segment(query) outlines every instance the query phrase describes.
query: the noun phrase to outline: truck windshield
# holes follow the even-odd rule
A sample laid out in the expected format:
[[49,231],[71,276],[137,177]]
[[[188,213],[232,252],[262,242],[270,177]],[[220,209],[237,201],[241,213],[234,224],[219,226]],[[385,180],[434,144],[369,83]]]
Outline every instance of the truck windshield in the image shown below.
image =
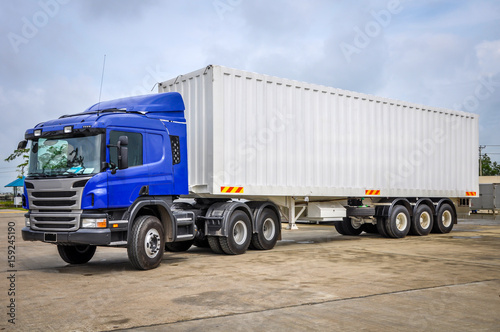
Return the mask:
[[32,142],[30,153],[28,177],[70,176],[94,174],[100,172],[101,152],[101,145],[102,135],[96,135],[94,136],[66,137],[58,138],[40,138]]

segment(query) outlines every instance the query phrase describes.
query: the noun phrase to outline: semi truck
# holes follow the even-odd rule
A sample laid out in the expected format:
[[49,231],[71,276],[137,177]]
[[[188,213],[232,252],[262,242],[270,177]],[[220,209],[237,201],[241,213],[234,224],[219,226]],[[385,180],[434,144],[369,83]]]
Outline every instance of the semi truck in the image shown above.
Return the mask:
[[85,264],[92,258],[97,246],[126,247],[130,262],[137,269],[152,269],[160,265],[165,251],[186,251],[193,245],[211,248],[215,253],[233,255],[246,253],[247,249],[270,250],[281,238],[282,222],[288,222],[287,228],[295,229],[297,220],[332,222],[341,235],[356,236],[366,231],[390,238],[402,238],[408,235],[424,236],[432,232],[449,233],[457,221],[457,209],[478,193],[478,116],[474,114],[427,106],[218,66],[211,66],[158,83],[158,93],[100,102],[82,112],[43,122],[28,130],[18,148],[30,146],[29,170],[24,185],[23,207],[27,209],[22,235],[24,240],[55,244],[62,259],[69,264]]

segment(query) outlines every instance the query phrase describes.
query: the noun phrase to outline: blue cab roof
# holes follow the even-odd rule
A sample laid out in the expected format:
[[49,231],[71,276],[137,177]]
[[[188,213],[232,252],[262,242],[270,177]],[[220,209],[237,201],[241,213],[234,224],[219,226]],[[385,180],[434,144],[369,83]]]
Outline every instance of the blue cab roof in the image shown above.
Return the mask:
[[168,120],[175,121],[185,122],[184,114],[185,106],[181,95],[176,92],[168,92],[164,93],[136,96],[100,102],[88,108],[85,112],[93,112],[111,109],[122,109],[128,112],[137,112],[151,115],[147,117],[164,118]]
[[165,126],[159,121],[150,121],[153,119],[180,122],[186,122],[184,115],[185,106],[181,95],[176,92],[168,92],[166,93],[146,95],[130,97],[100,102],[90,107],[82,113],[64,116],[58,119],[51,120],[38,124],[34,128],[26,130],[26,137],[31,137],[35,129],[43,128],[43,132],[48,132],[61,131],[65,126],[72,125],[74,129],[91,128],[106,128],[111,125],[120,126],[127,126],[160,130]]

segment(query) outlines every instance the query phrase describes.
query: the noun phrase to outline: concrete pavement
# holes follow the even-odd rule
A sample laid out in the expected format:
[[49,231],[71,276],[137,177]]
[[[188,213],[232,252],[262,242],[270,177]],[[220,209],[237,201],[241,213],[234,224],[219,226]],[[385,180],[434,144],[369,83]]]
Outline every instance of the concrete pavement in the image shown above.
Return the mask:
[[[37,242],[22,242],[20,232],[24,222],[22,213],[0,213],[0,234],[5,240],[9,223],[15,223],[16,234],[15,271],[16,331],[98,331],[132,329],[138,331],[272,331],[285,330],[294,331],[313,330],[317,331],[348,330],[389,331],[412,330],[417,331],[440,330],[468,331],[475,330],[498,331],[500,322],[500,221],[487,219],[462,220],[450,234],[388,239],[375,235],[363,234],[357,238],[338,235],[332,225],[299,225],[299,231],[283,231],[283,240],[271,251],[251,251],[239,256],[215,255],[208,249],[194,247],[184,253],[166,253],[161,267],[150,271],[135,271],[128,262],[126,250],[117,248],[99,248],[92,261],[82,266],[69,265],[60,260],[55,246]],[[0,302],[5,311],[10,299],[7,260],[7,242],[0,242],[0,264],[4,282],[0,284]],[[9,330],[13,327],[5,313],[0,323],[0,329]]]

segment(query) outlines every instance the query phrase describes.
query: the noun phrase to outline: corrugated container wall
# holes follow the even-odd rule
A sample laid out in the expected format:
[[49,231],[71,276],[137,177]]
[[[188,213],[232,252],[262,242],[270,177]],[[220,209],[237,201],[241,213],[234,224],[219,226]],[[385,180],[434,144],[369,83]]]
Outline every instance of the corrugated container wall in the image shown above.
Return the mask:
[[478,115],[424,106],[342,90],[217,66],[208,67],[159,84],[161,92],[176,91],[181,93],[185,102],[188,127],[188,155],[190,189],[193,193],[219,195],[223,186],[243,187],[244,196],[292,196],[329,197],[366,196],[366,190],[380,190],[380,197],[465,197],[467,192],[478,191]]

